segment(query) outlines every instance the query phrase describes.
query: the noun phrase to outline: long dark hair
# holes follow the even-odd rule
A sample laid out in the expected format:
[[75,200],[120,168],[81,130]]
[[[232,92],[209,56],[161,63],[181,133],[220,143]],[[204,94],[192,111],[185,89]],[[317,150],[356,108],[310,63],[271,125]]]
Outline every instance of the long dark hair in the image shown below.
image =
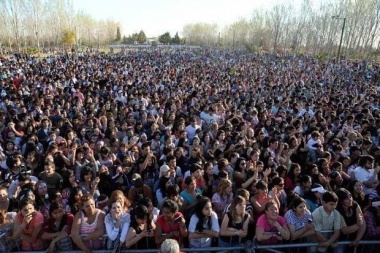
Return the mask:
[[196,204],[194,213],[198,218],[198,222],[196,225],[196,230],[199,230],[197,231],[202,232],[204,228],[205,227],[203,227],[206,220],[207,220],[207,227],[210,228],[212,227],[212,220],[211,218],[204,215],[203,213],[203,209],[206,205],[206,204],[210,202],[211,204],[211,200],[210,199],[206,197],[202,197],[202,198],[198,200],[197,204]]
[[[61,208],[62,209],[64,210],[64,208],[62,204],[54,201],[55,202],[52,202],[49,209],[49,213],[50,217],[52,217],[52,213],[56,210]],[[63,217],[62,218],[58,227],[58,229],[60,232],[67,223],[67,213],[64,213]]]
[[161,178],[160,176],[159,183],[159,188],[161,191],[163,197],[165,198],[167,195],[167,189],[165,188],[166,184],[166,183],[171,179],[164,176],[162,176]]
[[132,216],[131,223],[131,227],[136,228],[138,227],[137,218],[141,219],[146,218],[147,220],[147,230],[152,229],[151,222],[152,220],[149,214],[148,209],[145,205],[139,205],[131,211],[131,218]]

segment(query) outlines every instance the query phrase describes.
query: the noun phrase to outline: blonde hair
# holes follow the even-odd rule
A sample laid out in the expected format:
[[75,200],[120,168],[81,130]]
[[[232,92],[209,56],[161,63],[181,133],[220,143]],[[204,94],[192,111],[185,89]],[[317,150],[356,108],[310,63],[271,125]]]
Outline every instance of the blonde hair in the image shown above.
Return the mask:
[[232,187],[232,182],[230,180],[226,179],[221,179],[218,185],[216,192],[220,194],[221,195],[223,195],[226,188],[230,187],[231,185]]

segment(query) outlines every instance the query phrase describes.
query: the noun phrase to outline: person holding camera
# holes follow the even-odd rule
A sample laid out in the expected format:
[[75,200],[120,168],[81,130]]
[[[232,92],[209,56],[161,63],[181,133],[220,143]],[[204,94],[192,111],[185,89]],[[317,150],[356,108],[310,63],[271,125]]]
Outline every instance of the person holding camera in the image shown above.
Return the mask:
[[125,244],[126,248],[137,249],[149,249],[156,248],[156,244],[154,236],[155,236],[155,230],[156,226],[153,221],[150,217],[148,209],[145,205],[139,205],[130,213],[132,214],[131,219],[130,226],[126,237]]
[[178,211],[178,207],[177,203],[172,200],[167,200],[163,203],[162,210],[162,215],[159,216],[156,222],[155,239],[156,243],[159,245],[168,238],[177,240],[180,246],[182,246],[183,238],[188,236],[188,231],[186,225],[186,221],[182,213]]

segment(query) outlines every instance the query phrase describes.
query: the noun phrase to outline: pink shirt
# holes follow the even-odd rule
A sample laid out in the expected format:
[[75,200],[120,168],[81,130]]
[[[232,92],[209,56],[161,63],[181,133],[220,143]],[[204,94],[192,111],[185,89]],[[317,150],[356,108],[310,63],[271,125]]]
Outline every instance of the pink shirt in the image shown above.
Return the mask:
[[[24,236],[25,235],[32,235],[33,232],[36,226],[44,223],[44,218],[41,212],[37,211],[30,222],[27,226],[23,231]],[[43,248],[41,237],[42,227],[41,230],[35,241],[31,243],[25,240],[22,240],[22,250],[25,251],[42,250]],[[15,217],[15,221],[17,221],[20,225],[23,221],[24,217],[20,211]]]
[[[278,231],[276,227],[272,227],[267,218],[266,214],[262,214],[257,221],[256,226],[264,229],[264,232],[272,232],[277,233]],[[283,217],[279,216],[278,215],[277,221],[281,226],[282,227],[287,224],[286,220]],[[271,238],[271,239],[263,241],[264,244],[268,244],[268,243],[272,244],[277,242],[277,238],[275,237]]]

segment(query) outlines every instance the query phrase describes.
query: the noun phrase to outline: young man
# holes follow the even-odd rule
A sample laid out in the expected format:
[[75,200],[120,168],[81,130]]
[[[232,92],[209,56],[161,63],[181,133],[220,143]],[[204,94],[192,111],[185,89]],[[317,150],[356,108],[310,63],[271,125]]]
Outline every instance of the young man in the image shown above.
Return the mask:
[[336,209],[338,201],[337,195],[333,192],[328,191],[323,194],[322,199],[322,206],[315,209],[313,213],[312,213],[315,230],[316,239],[319,244],[316,252],[334,252],[334,248],[337,246],[336,243],[340,235],[341,223],[341,218],[340,214]]

